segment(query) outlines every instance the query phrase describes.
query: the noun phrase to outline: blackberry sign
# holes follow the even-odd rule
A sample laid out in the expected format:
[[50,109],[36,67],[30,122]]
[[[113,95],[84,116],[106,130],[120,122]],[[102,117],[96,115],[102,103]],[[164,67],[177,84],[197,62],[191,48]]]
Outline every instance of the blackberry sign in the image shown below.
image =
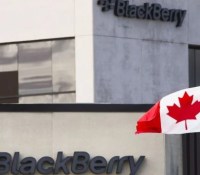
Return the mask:
[[162,8],[162,6],[160,4],[156,3],[151,4],[149,3],[144,3],[143,5],[139,6],[134,5],[130,5],[128,0],[98,0],[97,4],[101,6],[102,6],[102,11],[104,12],[108,11],[112,9],[114,10],[114,15],[120,17],[134,18],[138,19],[153,20],[159,20],[165,22],[176,22],[176,27],[180,27],[182,24],[186,15],[186,10],[176,9],[172,9]]
[[89,154],[86,152],[74,152],[74,155],[72,156],[63,157],[63,152],[58,152],[56,160],[48,156],[42,157],[37,161],[34,157],[27,157],[20,160],[20,153],[15,151],[13,158],[9,153],[5,152],[0,152],[0,174],[2,175],[10,173],[15,175],[19,174],[28,175],[33,175],[36,173],[36,169],[40,174],[58,174],[62,173],[66,174],[70,174],[70,168],[66,165],[71,164],[71,169],[72,173],[77,174],[82,174],[87,173],[89,169],[93,174],[100,174],[104,173],[109,174],[113,173],[115,165],[116,167],[116,173],[121,174],[123,169],[126,164],[129,164],[130,170],[130,175],[135,175],[145,158],[145,156],[140,156],[136,162],[133,156],[125,156],[121,158],[117,156],[112,157],[108,163],[105,158],[101,156],[97,156],[91,159]]

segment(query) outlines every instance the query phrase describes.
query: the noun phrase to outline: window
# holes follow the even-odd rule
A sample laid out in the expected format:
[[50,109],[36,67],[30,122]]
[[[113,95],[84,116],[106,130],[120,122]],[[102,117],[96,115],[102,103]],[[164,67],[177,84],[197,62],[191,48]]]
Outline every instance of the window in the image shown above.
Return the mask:
[[12,71],[8,72],[0,72],[0,103],[18,103],[18,72],[16,71]]
[[49,40],[29,42],[24,42],[8,44],[0,44],[0,81],[1,85],[0,90],[0,103],[9,102],[18,103],[74,103],[75,101],[76,88],[75,87],[75,53],[74,38],[67,38],[63,39]]
[[[183,137],[183,161],[184,175],[200,175],[200,166],[199,168],[200,160],[200,134],[198,133],[194,133],[196,134],[185,134]],[[190,46],[189,49],[189,83],[190,87],[200,86],[200,47],[194,46]]]
[[195,47],[190,47],[189,50],[189,83],[190,87],[199,86],[200,86],[200,46],[199,48]]

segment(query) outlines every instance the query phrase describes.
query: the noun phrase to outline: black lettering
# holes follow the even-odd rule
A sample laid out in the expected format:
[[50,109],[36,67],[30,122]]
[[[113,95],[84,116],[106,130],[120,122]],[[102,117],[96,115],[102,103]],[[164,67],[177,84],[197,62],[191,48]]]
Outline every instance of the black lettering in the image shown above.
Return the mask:
[[74,154],[72,166],[72,172],[75,174],[81,174],[87,172],[88,168],[89,161],[90,157],[88,153],[84,152],[75,152]]
[[140,167],[143,162],[145,158],[145,156],[140,156],[136,163],[135,164],[134,157],[133,156],[129,156],[130,171],[131,171],[130,175],[136,175],[136,173]]
[[146,19],[151,19],[152,20],[153,19],[152,14],[153,16],[153,7],[151,6],[150,8],[149,3],[145,3],[144,6],[146,10],[145,20]]
[[175,12],[177,12],[173,9],[171,10],[170,11],[170,16],[169,20],[170,22],[174,22],[175,20]]
[[125,8],[125,12],[124,17],[129,17],[129,1],[125,1],[125,5],[126,3]]
[[102,10],[103,12],[108,11],[111,9],[110,2],[110,0],[98,0],[97,3],[98,5],[102,5]]
[[67,165],[71,160],[72,162],[72,157],[70,156],[63,159],[63,154],[62,152],[58,152],[56,161],[54,173],[57,174],[58,174],[60,170],[63,170],[64,174],[70,174],[69,169],[68,171]]
[[9,172],[11,160],[11,155],[8,153],[4,152],[0,152],[0,173],[1,175],[6,174]]
[[102,11],[107,11],[114,8],[114,15],[120,17],[136,18],[141,19],[156,20],[160,20],[166,22],[172,22],[176,21],[176,27],[177,27],[181,26],[183,22],[186,15],[186,10],[174,9],[170,9],[164,8],[163,9],[161,5],[157,3],[153,3],[151,6],[150,3],[143,3],[145,4],[141,6],[131,5],[129,4],[129,0],[98,0],[97,3],[102,6]]
[[119,156],[116,156],[111,159],[110,160],[108,164],[107,170],[107,174],[111,174],[113,171],[115,163],[118,167],[119,160]]
[[181,26],[183,22],[186,15],[186,10],[180,10],[178,14],[178,17],[176,27],[177,27]]
[[144,6],[139,6],[137,9],[137,18],[142,19],[146,18],[145,17],[145,10]]
[[90,168],[91,172],[95,173],[93,174],[98,174],[105,173],[106,171],[107,162],[105,158],[100,156],[96,156],[98,157],[93,158],[90,163]]
[[20,173],[24,175],[30,174],[34,174],[35,172],[36,166],[36,162],[35,158],[31,157],[26,157],[28,158],[24,158],[20,163],[21,164],[20,169]]
[[170,16],[169,10],[165,8],[163,10],[162,8],[161,15],[161,20],[164,21],[168,21]]
[[162,8],[160,4],[155,4],[151,5],[153,6],[153,15],[152,15],[154,20],[160,20],[161,16],[161,10]]
[[19,172],[18,163],[19,165],[19,152],[15,152],[14,155],[11,168],[11,173],[15,175],[17,175]]
[[114,11],[114,14],[117,16],[124,16],[125,15],[126,5],[126,1],[122,0],[116,0]]
[[137,7],[138,6],[132,5],[130,5],[129,8],[129,17],[132,18],[136,18],[137,10],[136,6]]
[[54,160],[50,157],[43,157],[40,159],[39,160],[37,164],[37,169],[39,173],[44,174],[53,174],[54,170],[53,172],[53,167],[50,165],[54,165]]
[[175,10],[174,21],[178,21],[178,16],[179,10]]
[[124,156],[126,157],[122,157],[119,161],[119,162],[116,173],[119,174],[121,173],[124,166],[125,162],[128,162],[129,158],[129,156]]

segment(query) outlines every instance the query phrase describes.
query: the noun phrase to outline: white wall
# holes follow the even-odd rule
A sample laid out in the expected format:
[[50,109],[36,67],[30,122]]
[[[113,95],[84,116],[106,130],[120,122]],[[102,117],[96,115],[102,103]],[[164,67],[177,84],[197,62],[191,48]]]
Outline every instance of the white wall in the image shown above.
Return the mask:
[[[49,156],[55,159],[58,151],[63,151],[66,157],[73,155],[74,151],[85,151],[89,153],[92,158],[96,156],[104,156],[108,161],[114,156],[118,156],[122,157],[128,155],[133,156],[136,160],[141,156],[147,156],[139,169],[136,175],[164,175],[165,167],[164,159],[165,155],[164,148],[164,135],[147,134],[135,135],[134,130],[137,120],[141,117],[142,113],[99,113],[75,112],[57,113],[1,113],[0,118],[0,130],[1,128],[0,137],[1,142],[0,147],[1,152],[8,152],[12,154],[18,150],[21,154],[21,160],[25,157],[32,156],[38,159],[44,156]],[[130,173],[129,168],[125,168],[121,175],[126,175]],[[93,174],[87,171],[86,175],[91,175]]]
[[21,1],[13,0],[0,0],[0,19],[1,23],[0,32],[0,43],[18,41],[33,40],[50,38],[65,37],[69,37],[74,36],[74,11],[75,9],[74,4],[74,0],[57,0],[59,1],[53,0],[19,0]]
[[79,0],[75,1],[75,34],[76,38],[75,42],[76,62],[76,102],[79,103],[93,103],[94,101],[94,75],[95,71],[94,70],[94,53],[93,32],[93,4],[94,0],[82,0],[78,1]]

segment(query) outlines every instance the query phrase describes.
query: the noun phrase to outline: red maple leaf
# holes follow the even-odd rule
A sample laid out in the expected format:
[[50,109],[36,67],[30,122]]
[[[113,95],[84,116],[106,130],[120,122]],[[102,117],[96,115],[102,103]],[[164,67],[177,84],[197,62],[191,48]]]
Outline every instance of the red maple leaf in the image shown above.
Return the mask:
[[193,95],[191,96],[188,95],[186,91],[181,99],[180,97],[179,99],[180,107],[175,104],[172,106],[167,106],[169,112],[167,113],[168,115],[178,121],[175,123],[178,123],[184,121],[185,121],[185,126],[186,130],[188,129],[187,124],[187,120],[196,120],[196,116],[200,111],[200,103],[199,101],[195,101],[192,105],[193,97]]

